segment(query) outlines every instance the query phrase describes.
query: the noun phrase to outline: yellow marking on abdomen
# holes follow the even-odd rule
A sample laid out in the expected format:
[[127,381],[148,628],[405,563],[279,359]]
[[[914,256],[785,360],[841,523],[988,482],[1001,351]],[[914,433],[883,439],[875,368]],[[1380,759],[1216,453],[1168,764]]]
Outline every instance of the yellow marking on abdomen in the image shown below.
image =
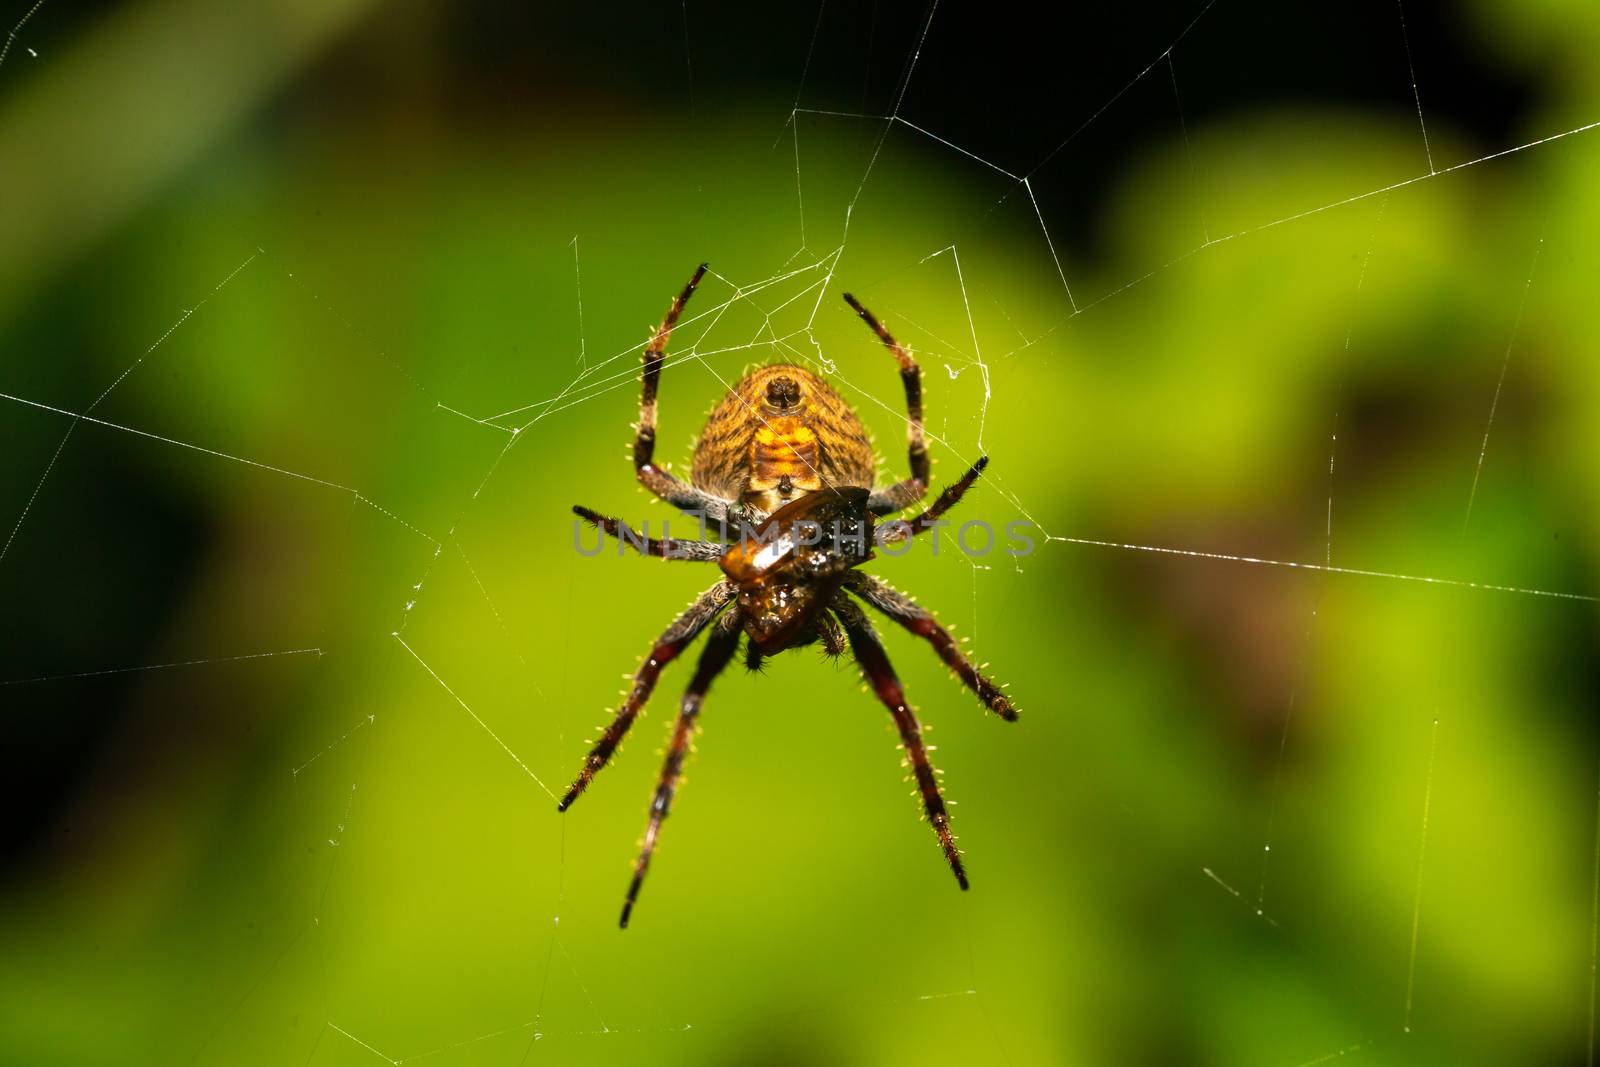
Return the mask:
[[752,458],[757,480],[773,480],[784,475],[802,475],[814,472],[818,458],[818,444],[814,432],[798,420],[781,419],[759,429],[752,442]]

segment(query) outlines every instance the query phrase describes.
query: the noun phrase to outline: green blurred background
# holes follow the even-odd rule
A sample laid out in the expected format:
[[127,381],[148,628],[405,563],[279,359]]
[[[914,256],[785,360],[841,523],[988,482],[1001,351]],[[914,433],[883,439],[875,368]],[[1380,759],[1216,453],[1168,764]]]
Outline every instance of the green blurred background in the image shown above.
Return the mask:
[[[1592,1063],[1597,876],[1596,604],[1600,522],[1600,130],[1486,157],[1600,120],[1600,11],[1565,0],[1390,6],[1193,3],[1048,13],[961,2],[749,9],[691,3],[539,12],[482,5],[275,2],[46,4],[0,12],[14,31],[0,66],[0,652],[10,806],[0,876],[0,1059],[16,1063],[1214,1063]],[[870,565],[967,633],[1024,710],[1014,727],[983,714],[922,646],[889,632],[889,649],[935,739],[974,886],[959,894],[902,781],[891,726],[850,667],[805,651],[723,677],[631,929],[614,925],[683,669],[672,669],[620,758],[565,817],[553,805],[647,643],[712,575],[700,568],[572,551],[573,502],[657,525],[669,512],[635,488],[628,459],[638,346],[696,262],[713,264],[662,386],[663,455],[682,468],[703,414],[747,365],[805,359],[857,405],[899,477],[903,423],[894,366],[837,297],[854,290],[918,352],[938,480],[992,457],[963,517],[1035,523],[1040,547],[1026,560],[918,552]],[[1086,540],[1383,572],[1379,577],[1086,544]],[[1409,581],[1396,574],[1580,595],[1576,599]]]

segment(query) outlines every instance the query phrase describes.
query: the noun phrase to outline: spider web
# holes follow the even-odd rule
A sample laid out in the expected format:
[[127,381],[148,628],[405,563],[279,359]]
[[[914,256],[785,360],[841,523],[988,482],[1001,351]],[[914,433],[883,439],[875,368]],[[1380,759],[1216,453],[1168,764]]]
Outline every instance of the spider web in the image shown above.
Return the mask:
[[[967,50],[945,1],[869,23],[866,69],[883,107],[848,101],[815,68],[860,45],[861,27],[824,3],[794,24],[794,100],[737,116],[720,68],[728,27],[684,4],[659,31],[659,49],[680,59],[690,134],[573,141],[589,176],[652,153],[690,161],[696,196],[679,219],[627,178],[553,180],[564,201],[517,219],[445,208],[436,233],[397,221],[426,178],[370,203],[349,183],[272,226],[253,221],[270,192],[247,150],[216,167],[182,160],[128,243],[84,244],[83,265],[5,276],[19,358],[0,381],[9,456],[0,562],[13,654],[0,686],[27,742],[91,752],[70,805],[49,815],[47,857],[8,886],[7,934],[38,951],[8,966],[10,1042],[20,1057],[332,1063],[751,1058],[788,1046],[799,1060],[1199,1058],[1286,1064],[1593,1055],[1600,882],[1592,733],[1580,720],[1598,588],[1583,540],[1593,393],[1579,356],[1585,248],[1563,206],[1593,167],[1600,102],[1500,144],[1470,147],[1429,115],[1427,38],[1399,3],[1363,58],[1390,73],[1369,121],[1316,127],[1209,106],[1190,84],[1252,12],[1214,0],[1121,44],[1141,54],[1100,93],[1003,116],[1028,131],[1001,155],[918,108],[928,82],[960,77]],[[788,656],[766,676],[719,679],[706,742],[628,934],[612,927],[655,759],[638,741],[567,817],[553,811],[607,695],[591,662],[628,668],[706,573],[572,551],[571,502],[659,525],[619,456],[637,403],[639,347],[667,299],[702,255],[712,268],[674,333],[662,380],[662,453],[681,467],[700,417],[749,364],[794,361],[829,379],[877,431],[883,482],[902,475],[903,403],[890,359],[837,298],[849,287],[912,348],[923,368],[936,484],[987,454],[994,461],[963,509],[1037,531],[1033,555],[913,554],[878,571],[951,619],[1020,699],[1024,733],[991,727],[919,648],[889,649],[942,746],[976,887],[958,899],[904,804],[851,668]],[[122,90],[161,56],[139,35],[125,67],[96,27],[42,2],[23,9],[0,49],[14,147],[54,88]],[[1070,171],[1094,165],[1118,175],[1105,233],[1084,235]],[[354,24],[379,34],[350,10],[284,53],[287,71]],[[465,248],[490,257],[461,279],[401,268]],[[72,705],[99,711],[88,741],[39,726]],[[40,1023],[70,1011],[104,1030],[47,1041]],[[85,980],[107,943],[127,951],[103,990]],[[660,737],[672,674],[634,736]],[[1458,466],[1446,479],[1421,464],[1436,440]],[[1106,130],[1128,134],[1143,154],[1109,152]]]

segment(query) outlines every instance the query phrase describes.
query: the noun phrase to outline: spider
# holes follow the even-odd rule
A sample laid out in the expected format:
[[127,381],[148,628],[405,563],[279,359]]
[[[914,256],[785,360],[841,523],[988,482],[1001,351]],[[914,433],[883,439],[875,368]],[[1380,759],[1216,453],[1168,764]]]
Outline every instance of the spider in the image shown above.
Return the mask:
[[876,460],[867,432],[855,413],[831,387],[805,368],[784,364],[761,367],[744,376],[713,409],[695,447],[689,484],[654,463],[658,387],[671,331],[708,267],[702,263],[673,303],[643,352],[642,395],[633,453],[638,481],[654,495],[701,520],[723,540],[652,539],[636,533],[619,520],[577,505],[575,514],[648,557],[720,564],[723,575],[667,628],[644,659],[611,722],[599,737],[557,809],[565,813],[610,759],[650,697],[661,671],[704,631],[711,631],[679,708],[620,919],[626,928],[671,804],[705,696],[746,635],[746,665],[755,671],[765,656],[817,642],[833,657],[850,648],[864,677],[894,719],[931,826],[962,891],[969,884],[919,722],[859,599],[925,641],[989,710],[1012,722],[1018,713],[1002,688],[981,674],[930,612],[877,578],[854,568],[874,557],[873,547],[906,540],[932,528],[977,480],[988,462],[984,456],[915,518],[876,525],[874,520],[912,506],[928,493],[929,464],[922,423],[920,371],[910,352],[849,292],[843,297],[893,355],[899,366],[907,405],[910,478],[873,489]]

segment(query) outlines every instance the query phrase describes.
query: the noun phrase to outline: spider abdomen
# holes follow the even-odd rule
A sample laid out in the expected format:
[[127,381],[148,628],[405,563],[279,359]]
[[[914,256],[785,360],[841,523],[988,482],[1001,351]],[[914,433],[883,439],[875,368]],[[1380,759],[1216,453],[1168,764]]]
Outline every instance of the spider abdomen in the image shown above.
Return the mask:
[[835,390],[811,371],[794,365],[778,364],[756,369],[741,379],[712,411],[696,445],[691,476],[696,487],[727,499],[738,500],[765,516],[808,492],[827,486],[872,486],[875,472],[875,458],[869,436],[856,414]]
[[821,487],[817,476],[820,450],[816,435],[802,419],[795,417],[778,417],[767,421],[755,432],[750,445],[751,488],[769,488],[783,482],[805,491]]

